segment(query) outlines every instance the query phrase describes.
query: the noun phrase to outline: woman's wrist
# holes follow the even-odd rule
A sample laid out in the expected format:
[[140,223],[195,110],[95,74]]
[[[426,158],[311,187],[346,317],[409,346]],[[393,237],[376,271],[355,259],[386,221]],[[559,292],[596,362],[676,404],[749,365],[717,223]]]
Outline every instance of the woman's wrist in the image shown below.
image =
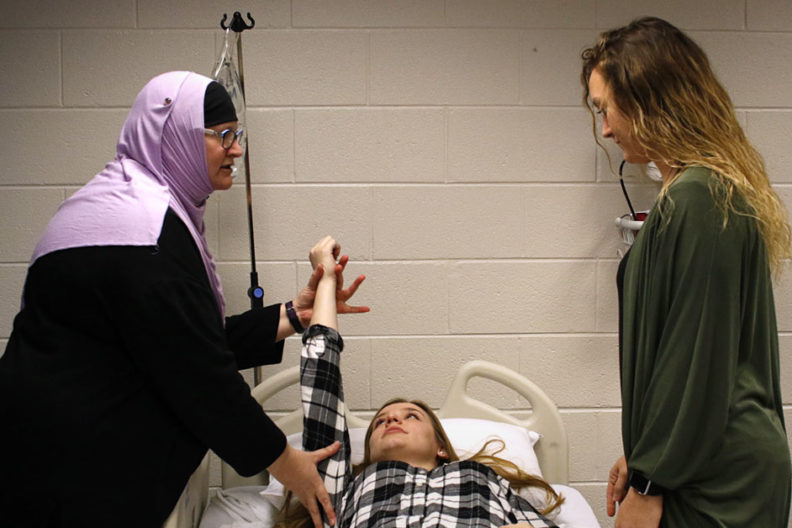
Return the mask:
[[302,310],[295,307],[296,314],[299,319],[301,325],[306,329],[310,326],[312,309],[306,309]]
[[316,296],[314,303],[311,320],[311,324],[320,324],[337,330],[336,286],[337,282],[334,275],[328,276],[327,275],[322,277],[317,286]]
[[336,305],[336,297],[337,283],[336,279],[333,275],[332,277],[322,277],[317,286],[317,293],[314,305],[314,313],[316,310],[316,302],[318,301],[326,306],[332,306],[334,312],[335,311]]
[[291,300],[287,302],[286,301],[285,306],[286,314],[292,327],[296,333],[301,334],[305,331],[305,326],[299,318]]

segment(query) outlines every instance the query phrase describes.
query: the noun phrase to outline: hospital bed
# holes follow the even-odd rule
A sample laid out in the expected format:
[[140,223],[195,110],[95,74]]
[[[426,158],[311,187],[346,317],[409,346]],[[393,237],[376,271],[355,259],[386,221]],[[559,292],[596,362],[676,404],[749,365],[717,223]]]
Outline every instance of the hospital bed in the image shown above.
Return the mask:
[[[437,413],[461,458],[470,455],[483,445],[484,438],[473,438],[477,435],[502,437],[508,450],[499,455],[510,459],[509,449],[515,455],[519,465],[531,473],[541,472],[545,480],[553,484],[567,499],[556,522],[561,526],[579,528],[599,527],[593,512],[580,493],[568,486],[568,446],[565,430],[558,410],[550,398],[536,385],[520,374],[504,366],[479,360],[463,364],[453,380],[444,402]],[[208,501],[208,458],[205,458],[188,483],[176,507],[163,528],[197,528]],[[524,418],[505,412],[468,395],[468,383],[477,376],[503,384],[518,393],[529,402],[532,411]],[[262,404],[277,393],[299,382],[299,367],[295,366],[269,378],[252,390],[253,397]],[[266,472],[250,477],[240,477],[228,464],[222,463],[222,489],[268,485],[268,478]],[[275,421],[289,438],[290,443],[299,443],[299,434],[302,429],[302,411],[299,407]],[[354,458],[356,437],[362,443],[362,434],[370,421],[347,410],[347,418]],[[458,445],[457,438],[463,439],[471,445]]]

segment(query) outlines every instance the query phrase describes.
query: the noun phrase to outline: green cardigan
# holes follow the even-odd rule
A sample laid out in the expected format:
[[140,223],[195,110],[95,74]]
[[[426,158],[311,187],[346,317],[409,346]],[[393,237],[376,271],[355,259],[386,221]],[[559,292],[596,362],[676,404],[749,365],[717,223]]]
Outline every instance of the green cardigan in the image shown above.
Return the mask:
[[631,247],[625,269],[622,296],[622,432],[627,465],[666,489],[662,526],[786,527],[790,501],[790,453],[785,433],[779,375],[778,339],[771,278],[765,248],[754,218],[730,213],[725,228],[723,212],[716,205],[710,189],[711,171],[698,167],[685,170],[662,197],[663,215],[656,204]]

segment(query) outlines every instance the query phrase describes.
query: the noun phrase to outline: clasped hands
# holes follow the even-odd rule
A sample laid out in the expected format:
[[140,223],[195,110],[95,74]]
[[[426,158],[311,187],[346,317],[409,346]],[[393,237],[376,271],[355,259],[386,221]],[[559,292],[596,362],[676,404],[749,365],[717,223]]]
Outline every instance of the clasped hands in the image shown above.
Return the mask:
[[310,254],[313,271],[308,283],[299,293],[294,301],[294,308],[304,327],[308,327],[310,323],[318,285],[325,272],[332,267],[336,280],[336,306],[338,314],[363,313],[371,311],[368,306],[355,306],[348,304],[349,299],[353,296],[361,284],[365,279],[365,275],[359,275],[348,288],[344,288],[344,282],[343,273],[349,260],[348,255],[343,255],[338,258],[340,251],[340,246],[335,240],[328,236],[320,240],[312,249]]

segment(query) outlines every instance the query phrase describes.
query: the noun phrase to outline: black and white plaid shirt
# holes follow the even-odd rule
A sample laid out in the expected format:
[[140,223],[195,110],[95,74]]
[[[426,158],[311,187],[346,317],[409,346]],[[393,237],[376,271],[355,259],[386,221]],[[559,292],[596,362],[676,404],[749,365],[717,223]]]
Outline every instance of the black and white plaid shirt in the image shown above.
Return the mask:
[[351,450],[347,428],[340,365],[340,353],[343,348],[343,340],[336,331],[320,325],[314,325],[304,334],[301,358],[301,388],[304,417],[303,445],[306,450],[320,449],[338,440],[343,444],[337,454],[319,464],[319,469],[332,500],[338,520],[338,528],[445,527],[494,528],[526,521],[534,528],[557,526],[538,513],[528,502],[511,490],[507,481],[485,465],[470,461],[459,461],[441,465],[430,471],[397,461],[378,462],[370,465],[356,477],[352,477]]

